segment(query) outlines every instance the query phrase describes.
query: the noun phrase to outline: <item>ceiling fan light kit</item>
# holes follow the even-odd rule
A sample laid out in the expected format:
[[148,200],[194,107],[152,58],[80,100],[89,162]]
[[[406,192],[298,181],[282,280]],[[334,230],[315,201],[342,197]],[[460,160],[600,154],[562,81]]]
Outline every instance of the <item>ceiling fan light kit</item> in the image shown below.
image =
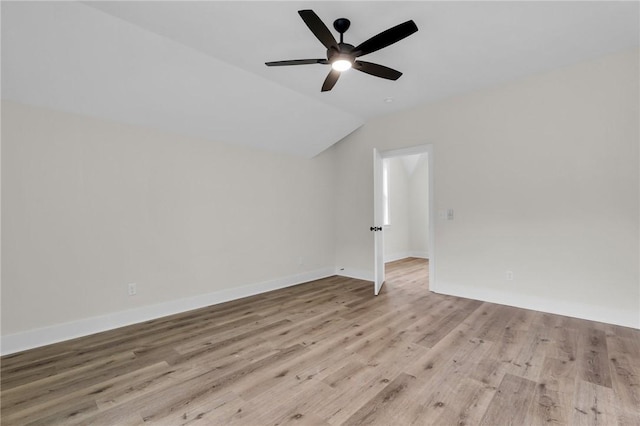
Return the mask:
[[350,21],[345,18],[340,18],[334,21],[333,25],[335,30],[340,34],[340,42],[337,42],[331,32],[313,10],[299,10],[299,14],[307,26],[316,37],[326,48],[326,59],[306,59],[266,62],[266,66],[281,66],[315,64],[331,65],[331,70],[324,81],[321,91],[330,91],[338,80],[340,73],[351,68],[378,77],[390,80],[397,80],[403,73],[385,66],[355,59],[374,52],[397,42],[418,31],[416,24],[411,20],[395,26],[374,36],[355,47],[350,44],[344,42],[344,33],[350,28]]
[[334,70],[342,72],[352,68],[352,62],[350,59],[345,57],[346,58],[340,58],[334,59],[331,63],[331,65]]

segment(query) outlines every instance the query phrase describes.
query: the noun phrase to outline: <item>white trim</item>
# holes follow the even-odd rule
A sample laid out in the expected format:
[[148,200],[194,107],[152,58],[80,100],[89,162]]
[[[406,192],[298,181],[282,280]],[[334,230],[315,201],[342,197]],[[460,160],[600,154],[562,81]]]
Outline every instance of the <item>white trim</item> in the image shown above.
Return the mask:
[[439,286],[436,277],[436,270],[435,265],[436,261],[435,236],[436,214],[435,209],[435,193],[434,148],[434,144],[424,144],[410,147],[391,150],[381,151],[380,154],[383,159],[409,155],[421,154],[426,153],[428,164],[428,184],[429,192],[428,196],[429,226],[428,242],[429,264],[429,287],[431,291],[437,291]]
[[628,310],[610,309],[597,306],[526,295],[503,292],[481,288],[455,284],[444,284],[436,291],[430,290],[439,294],[461,297],[543,312],[628,327],[640,330],[640,318],[638,311]]
[[205,294],[138,308],[46,327],[9,335],[1,336],[0,353],[5,355],[42,346],[117,328],[221,303],[300,284],[335,275],[334,267],[325,268],[235,288],[227,289]]
[[412,257],[412,258],[416,258],[429,259],[428,252],[424,251],[407,251],[405,252],[401,252],[385,255],[384,261],[387,263]]
[[390,150],[381,151],[382,158],[390,158],[402,156],[407,156],[421,154],[425,153],[429,153],[431,146],[430,144],[425,144],[409,147]]
[[429,256],[428,252],[424,251],[412,251],[409,257],[425,259],[429,260]]
[[[324,268],[317,270],[249,285],[139,308],[56,325],[1,337],[0,354],[6,355],[25,350],[159,318],[170,315],[288,287],[331,276],[338,275],[373,282],[373,272],[351,268]],[[640,329],[639,312],[605,309],[601,307],[518,294],[500,292],[480,288],[451,284],[445,284],[445,291],[430,289],[436,293],[450,295],[544,312]],[[413,253],[412,257],[419,257]]]
[[428,225],[429,229],[428,240],[428,254],[429,262],[428,266],[429,280],[429,285],[430,289],[435,290],[438,286],[436,278],[435,257],[436,250],[435,247],[435,227],[437,216],[436,218],[435,199],[435,179],[434,156],[434,146],[430,144],[426,145],[428,168],[428,203],[429,221]]
[[341,276],[358,279],[366,281],[374,282],[374,275],[373,271],[362,270],[354,268],[346,268],[337,267],[334,274]]

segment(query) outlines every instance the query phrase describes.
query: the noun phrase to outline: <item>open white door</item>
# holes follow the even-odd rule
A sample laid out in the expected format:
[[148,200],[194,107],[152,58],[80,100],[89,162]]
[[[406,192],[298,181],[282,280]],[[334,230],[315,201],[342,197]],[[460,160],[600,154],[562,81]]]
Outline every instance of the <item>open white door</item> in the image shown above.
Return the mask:
[[385,279],[384,248],[383,220],[384,214],[383,185],[383,160],[380,152],[374,148],[373,157],[374,181],[374,225],[370,228],[374,235],[374,266],[375,270],[374,277],[374,294],[378,295]]
[[373,153],[373,166],[374,174],[373,178],[374,198],[374,224],[370,228],[374,233],[374,294],[378,295],[385,280],[384,243],[383,227],[385,222],[385,198],[389,195],[385,193],[384,163],[385,159],[421,154],[426,154],[428,163],[428,215],[429,219],[428,246],[429,269],[428,284],[430,291],[437,291],[437,286],[435,270],[435,232],[434,171],[433,147],[430,143],[416,146],[379,152],[375,147]]

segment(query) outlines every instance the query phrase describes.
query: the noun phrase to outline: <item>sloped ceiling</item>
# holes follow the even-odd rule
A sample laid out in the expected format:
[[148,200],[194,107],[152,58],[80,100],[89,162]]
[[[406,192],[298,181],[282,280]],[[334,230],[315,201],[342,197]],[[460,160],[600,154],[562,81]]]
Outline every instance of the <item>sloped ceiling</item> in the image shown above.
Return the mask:
[[[206,2],[2,2],[2,98],[111,120],[147,126],[176,133],[310,157],[328,148],[371,118],[621,50],[639,46],[639,2]],[[320,87],[329,68],[321,65],[267,68],[264,61],[322,57],[325,50],[300,19],[296,10],[313,8],[330,28],[334,19],[345,16],[353,22],[344,40],[356,44],[387,28],[412,18],[421,30],[394,45],[365,58],[405,72],[397,82],[391,82],[354,71],[346,72],[332,91],[320,94]]]

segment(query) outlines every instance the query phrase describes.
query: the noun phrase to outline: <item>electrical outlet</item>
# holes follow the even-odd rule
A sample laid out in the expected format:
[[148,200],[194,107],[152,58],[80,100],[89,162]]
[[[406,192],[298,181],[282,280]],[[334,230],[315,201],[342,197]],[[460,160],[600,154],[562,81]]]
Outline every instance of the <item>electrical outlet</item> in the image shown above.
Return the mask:
[[128,295],[131,296],[136,295],[137,293],[137,284],[135,283],[129,283],[128,286]]
[[505,274],[505,278],[507,281],[511,281],[515,278],[514,277],[513,271],[506,271]]

